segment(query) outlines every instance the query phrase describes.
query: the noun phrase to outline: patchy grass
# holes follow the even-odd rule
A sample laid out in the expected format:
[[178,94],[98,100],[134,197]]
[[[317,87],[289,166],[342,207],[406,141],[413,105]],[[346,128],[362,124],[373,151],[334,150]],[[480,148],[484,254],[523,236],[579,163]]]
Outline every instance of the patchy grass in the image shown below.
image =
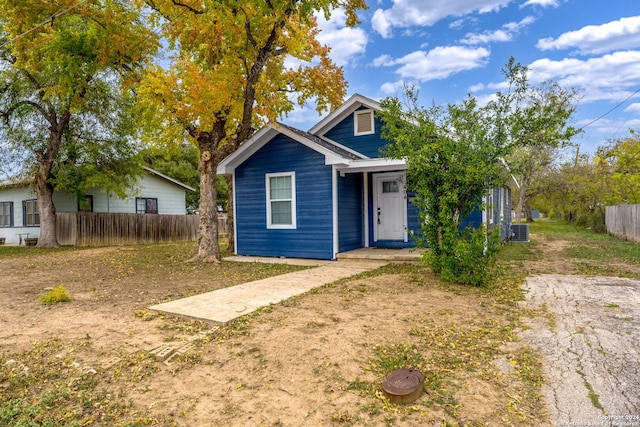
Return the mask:
[[72,300],[71,296],[67,290],[63,285],[59,285],[52,288],[39,297],[39,301],[44,305],[51,305],[63,302],[68,302]]
[[[2,347],[0,354],[0,425],[15,426],[286,425],[273,408],[277,402],[295,402],[286,424],[347,426],[354,425],[529,426],[549,423],[540,389],[544,380],[540,355],[517,341],[525,316],[543,316],[551,327],[556,319],[544,310],[525,310],[517,303],[523,299],[522,281],[529,272],[556,272],[603,271],[608,268],[631,277],[640,271],[640,252],[627,243],[544,219],[531,225],[531,244],[507,244],[499,254],[494,281],[480,288],[442,282],[422,265],[391,265],[336,282],[246,315],[222,327],[165,317],[146,309],[150,304],[301,269],[289,265],[238,263],[206,264],[188,262],[196,253],[195,243],[185,243],[78,249],[72,248],[49,249],[0,247],[0,258],[19,260],[21,276],[42,280],[34,285],[14,285],[13,300],[32,302],[10,305],[4,311],[18,318],[41,313],[56,317],[70,306],[48,311],[32,303],[49,280],[64,284],[76,298],[72,310],[118,312],[121,318],[137,323],[135,332],[113,324],[80,331],[83,338],[45,333],[17,348]],[[392,370],[407,367],[417,369],[426,374],[422,397],[412,405],[398,406],[386,400],[380,385]],[[175,358],[169,369],[136,346],[125,341],[147,342],[149,336],[170,342],[192,342],[195,350]],[[380,318],[380,310],[400,296],[421,295],[409,317],[402,309]],[[362,310],[370,300],[375,321],[357,321],[371,314]],[[98,340],[109,331],[115,338],[100,347]],[[392,329],[385,329],[386,322],[395,322]],[[591,397],[595,407],[599,404],[597,395]],[[181,393],[170,387],[183,386]]]

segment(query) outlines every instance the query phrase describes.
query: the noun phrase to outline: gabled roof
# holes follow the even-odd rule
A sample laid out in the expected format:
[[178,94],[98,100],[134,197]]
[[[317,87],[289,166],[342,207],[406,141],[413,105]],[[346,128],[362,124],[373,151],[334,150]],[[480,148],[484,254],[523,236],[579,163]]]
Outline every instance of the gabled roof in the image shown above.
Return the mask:
[[267,125],[261,129],[250,139],[244,143],[233,153],[224,159],[219,165],[217,170],[218,174],[227,174],[232,173],[235,168],[239,166],[278,135],[282,134],[307,147],[325,156],[325,164],[330,165],[346,165],[355,160],[361,160],[367,158],[356,152],[338,144],[284,124],[277,123]]
[[191,191],[196,191],[195,189],[179,181],[172,178],[153,169],[145,166],[144,169],[146,171],[153,175],[155,175],[168,181],[179,186]]
[[[5,188],[20,186],[25,186],[29,185],[33,183],[33,177],[26,175],[20,175],[6,180],[0,181],[0,189]],[[144,170],[150,174],[157,176],[174,184],[184,188],[191,191],[196,191],[195,189],[181,182],[174,179],[151,168],[144,166]]]
[[380,103],[372,99],[359,94],[354,94],[338,108],[330,113],[324,118],[309,130],[309,133],[320,136],[322,136],[355,111],[363,106],[377,111],[381,109]]

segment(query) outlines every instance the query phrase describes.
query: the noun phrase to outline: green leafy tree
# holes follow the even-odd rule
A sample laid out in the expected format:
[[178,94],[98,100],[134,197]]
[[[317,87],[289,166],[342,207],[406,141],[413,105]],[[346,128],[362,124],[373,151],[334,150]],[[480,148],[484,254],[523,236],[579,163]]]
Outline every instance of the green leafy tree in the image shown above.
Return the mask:
[[615,204],[636,204],[640,203],[640,136],[632,131],[630,136],[612,141],[603,146],[599,147],[594,158],[594,162],[600,167],[608,171],[609,175],[610,183],[607,194],[607,203],[612,205]]
[[134,100],[131,93],[123,90],[137,78],[133,72],[154,53],[157,47],[156,36],[142,22],[139,13],[128,1],[100,0],[44,2],[33,0],[0,0],[0,100],[1,136],[7,150],[1,159],[20,163],[19,170],[32,176],[38,200],[41,228],[38,246],[58,246],[55,230],[55,210],[52,199],[54,188],[77,194],[93,186],[106,188],[122,196],[132,176],[141,169],[136,154],[139,148],[132,137],[135,124],[132,114]]
[[520,222],[522,211],[526,213],[527,221],[532,221],[529,200],[536,195],[540,188],[536,183],[559,156],[560,151],[569,145],[572,137],[580,131],[568,124],[574,112],[577,93],[574,89],[566,89],[551,80],[536,86],[531,86],[526,79],[527,68],[523,67],[521,71],[525,77],[519,93],[509,104],[510,111],[505,117],[505,124],[515,148],[507,160],[512,171],[517,177],[520,186],[517,193],[518,201],[515,208],[516,222]]
[[417,92],[409,87],[406,94],[407,102],[405,106],[398,98],[388,98],[382,101],[383,137],[390,142],[385,153],[392,158],[405,159],[408,165],[408,188],[417,193],[415,202],[419,209],[423,235],[416,236],[418,244],[428,246],[426,261],[436,273],[446,280],[478,285],[487,280],[486,267],[491,260],[500,236],[496,232],[488,241],[486,229],[460,231],[461,221],[481,204],[483,195],[491,188],[505,182],[505,172],[502,159],[509,149],[506,139],[497,139],[495,132],[498,128],[486,111],[478,107],[476,100],[470,97],[460,104],[425,108],[419,106],[417,102]]
[[[175,54],[168,70],[159,66],[150,70],[140,91],[148,129],[156,131],[156,140],[181,140],[184,136],[196,145],[200,153],[200,187],[198,253],[194,259],[207,262],[217,262],[220,258],[217,227],[217,167],[220,161],[253,135],[253,131],[266,122],[274,122],[277,118],[309,100],[315,100],[319,112],[342,103],[346,85],[341,68],[335,66],[329,58],[329,48],[317,42],[318,28],[314,13],[319,12],[328,17],[335,8],[344,7],[348,25],[356,25],[357,11],[365,7],[364,0],[184,0],[145,0],[156,13],[154,17],[164,30],[163,34],[170,42]],[[285,67],[285,59],[298,60],[298,65],[289,68]]]
[[551,215],[576,224],[589,227],[598,232],[606,232],[605,220],[606,206],[621,204],[640,204],[640,140],[633,131],[631,136],[611,141],[599,147],[594,155],[576,154],[574,158],[549,169],[538,181],[539,195],[532,199],[532,205],[540,207]]

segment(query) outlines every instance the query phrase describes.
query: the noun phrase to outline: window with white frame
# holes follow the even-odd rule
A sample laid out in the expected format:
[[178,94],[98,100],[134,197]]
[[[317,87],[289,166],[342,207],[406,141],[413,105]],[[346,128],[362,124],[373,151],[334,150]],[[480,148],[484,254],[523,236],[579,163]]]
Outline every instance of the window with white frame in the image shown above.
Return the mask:
[[490,190],[486,197],[485,202],[486,200],[486,204],[485,208],[487,213],[487,223],[490,224],[494,224],[494,215],[493,194],[493,190]]
[[367,135],[375,133],[374,114],[373,110],[359,110],[354,113],[354,135],[357,136],[363,135]]
[[0,227],[13,227],[13,202],[0,202]]
[[266,189],[267,211],[267,228],[296,229],[296,201],[295,172],[284,173],[266,174]]
[[40,226],[40,220],[37,199],[32,199],[23,201],[23,226]]

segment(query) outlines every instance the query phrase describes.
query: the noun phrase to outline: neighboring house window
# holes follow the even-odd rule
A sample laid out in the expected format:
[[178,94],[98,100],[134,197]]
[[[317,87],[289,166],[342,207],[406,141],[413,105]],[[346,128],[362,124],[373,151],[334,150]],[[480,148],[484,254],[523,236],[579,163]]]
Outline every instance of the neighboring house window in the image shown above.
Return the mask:
[[491,190],[487,196],[486,200],[487,220],[488,224],[494,224],[494,215],[493,194],[493,190]]
[[158,214],[158,203],[157,198],[136,198],[136,213]]
[[356,136],[363,135],[367,135],[375,133],[374,122],[374,114],[373,110],[359,110],[354,113],[354,133]]
[[0,202],[0,227],[13,227],[13,202]]
[[24,226],[40,226],[40,220],[37,199],[32,199],[23,201],[23,222]]
[[93,196],[91,195],[85,195],[84,198],[79,198],[78,203],[78,211],[81,212],[93,212]]
[[288,173],[266,174],[267,221],[267,228],[296,229],[296,223],[295,172]]

